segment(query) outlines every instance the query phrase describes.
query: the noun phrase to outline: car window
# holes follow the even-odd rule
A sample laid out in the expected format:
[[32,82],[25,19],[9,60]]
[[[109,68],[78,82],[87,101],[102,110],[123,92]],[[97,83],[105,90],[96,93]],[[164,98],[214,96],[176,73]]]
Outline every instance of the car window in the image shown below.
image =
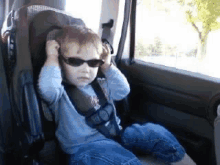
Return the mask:
[[220,78],[219,66],[220,56],[219,44],[220,36],[220,18],[219,20],[220,10],[218,6],[220,6],[220,1],[216,0],[203,1],[199,0],[137,0],[136,23],[136,35],[135,54],[135,58],[148,62],[176,68],[193,72],[197,72],[214,77]]
[[69,13],[75,17],[77,18],[81,18],[89,28],[91,28],[94,32],[98,33],[99,29],[100,16],[101,12],[102,0],[97,0],[93,1],[89,0],[66,0],[66,2],[65,11]]

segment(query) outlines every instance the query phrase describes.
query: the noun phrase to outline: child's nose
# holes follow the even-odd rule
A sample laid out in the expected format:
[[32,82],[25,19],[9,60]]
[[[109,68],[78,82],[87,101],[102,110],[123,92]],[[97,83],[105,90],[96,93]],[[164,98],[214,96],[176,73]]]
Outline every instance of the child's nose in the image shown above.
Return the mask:
[[82,71],[85,72],[89,72],[90,67],[89,66],[85,61],[82,66],[80,67],[82,67]]

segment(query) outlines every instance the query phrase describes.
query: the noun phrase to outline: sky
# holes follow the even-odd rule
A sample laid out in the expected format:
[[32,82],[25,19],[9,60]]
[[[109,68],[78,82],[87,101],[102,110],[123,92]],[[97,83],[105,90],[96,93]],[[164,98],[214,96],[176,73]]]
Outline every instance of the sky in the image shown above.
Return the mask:
[[72,15],[77,18],[81,18],[86,24],[87,26],[97,33],[98,32],[100,17],[101,10],[102,0],[67,0],[66,3],[66,12],[70,13]]
[[186,22],[184,12],[181,11],[178,7],[172,8],[172,10],[169,15],[162,11],[158,12],[158,11],[154,12],[147,9],[142,5],[139,5],[137,9],[137,33],[136,31],[137,36],[143,39],[147,43],[153,43],[154,37],[159,36],[164,44],[179,45],[179,49],[188,49],[191,47],[195,46],[198,41],[198,33],[194,30],[190,24],[186,24]]

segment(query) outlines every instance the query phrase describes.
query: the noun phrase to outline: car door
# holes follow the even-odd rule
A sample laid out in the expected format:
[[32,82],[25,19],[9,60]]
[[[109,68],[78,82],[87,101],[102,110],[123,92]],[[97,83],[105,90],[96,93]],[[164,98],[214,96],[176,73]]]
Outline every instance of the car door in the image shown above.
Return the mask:
[[[191,24],[186,22],[177,22],[185,17],[183,12],[181,16],[181,6],[177,2],[153,0],[135,1],[130,22],[131,26],[128,36],[123,55],[119,66],[128,79],[131,87],[131,91],[128,97],[129,102],[131,122],[137,122],[141,123],[150,122],[161,124],[173,133],[184,147],[192,159],[198,164],[216,164],[214,134],[214,120],[217,115],[217,108],[220,102],[220,81],[215,60],[209,58],[216,58],[212,54],[211,48],[213,49],[212,45],[208,44],[207,58],[202,63],[198,61],[196,56],[198,38],[197,32],[192,30],[190,31],[186,28],[191,28]],[[184,30],[180,25],[185,24]],[[212,32],[209,37],[214,37]],[[210,42],[213,38],[206,41]],[[210,68],[213,68],[211,73]]]

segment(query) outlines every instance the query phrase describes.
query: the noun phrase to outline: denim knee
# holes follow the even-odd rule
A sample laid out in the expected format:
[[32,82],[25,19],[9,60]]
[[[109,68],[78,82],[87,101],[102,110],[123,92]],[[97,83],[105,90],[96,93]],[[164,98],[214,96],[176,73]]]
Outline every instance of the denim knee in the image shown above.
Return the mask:
[[136,151],[140,151],[146,153],[150,153],[154,155],[160,159],[162,159],[167,162],[175,162],[179,161],[183,158],[185,154],[185,150],[184,149],[179,143],[177,140],[168,130],[161,126],[157,124],[149,123],[147,123],[142,125],[136,124],[131,125],[131,126],[126,128],[122,134],[121,141],[122,139],[122,145],[126,147],[128,149],[134,152]]

